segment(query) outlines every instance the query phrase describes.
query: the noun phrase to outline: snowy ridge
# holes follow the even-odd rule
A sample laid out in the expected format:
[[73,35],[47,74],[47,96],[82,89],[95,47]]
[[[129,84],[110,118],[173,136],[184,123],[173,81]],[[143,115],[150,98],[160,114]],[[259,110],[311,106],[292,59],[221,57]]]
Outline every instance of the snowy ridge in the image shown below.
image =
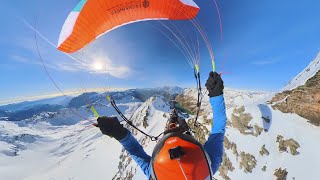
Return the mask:
[[[169,101],[162,96],[154,96],[150,98],[137,109],[131,118],[134,124],[140,129],[148,134],[153,136],[157,136],[163,132],[166,123],[169,117],[170,109]],[[120,156],[119,165],[117,166],[121,167],[114,177],[113,179],[127,179],[128,175],[134,177],[132,178],[136,180],[147,179],[143,173],[135,162],[128,158],[128,154],[126,152],[122,152]],[[156,141],[151,141],[151,139],[138,132],[129,126],[126,126],[133,134],[136,138],[142,145],[147,154],[151,155],[153,151],[153,147],[156,145]]]
[[[78,108],[64,108],[56,112],[43,112],[25,120],[13,122],[9,121],[0,121],[0,179],[13,180],[68,180],[73,179],[82,180],[93,179],[97,180],[108,179],[112,179],[117,173],[122,147],[116,140],[102,135],[99,130],[91,125],[96,120],[89,108],[93,105],[100,115],[113,116],[117,116],[117,114],[110,104],[106,102],[105,94],[102,94],[102,98],[92,102],[92,104],[81,106],[81,102]],[[162,132],[166,119],[163,115],[169,112],[167,104],[169,102],[162,96],[154,96],[143,103],[133,95],[130,91],[119,92],[111,93],[114,97],[120,110],[128,117],[135,116],[134,123],[140,124],[138,127],[153,135],[157,135]],[[151,146],[146,147],[146,151],[151,153],[155,142],[152,142],[144,136],[139,133],[132,131],[140,141]],[[132,163],[130,165],[136,168],[136,177],[141,177],[137,179],[144,179],[144,176],[136,164]],[[142,123],[146,116],[148,125],[145,128]],[[95,100],[97,95],[93,95],[91,100]],[[172,92],[179,91],[179,89],[172,90],[169,88]],[[85,120],[81,117],[90,117]],[[15,173],[18,168],[20,173]],[[94,173],[91,168],[95,169]]]
[[[275,178],[274,174],[276,169],[280,168],[284,169],[288,172],[287,179],[307,179],[314,180],[318,179],[319,175],[316,168],[320,166],[320,157],[318,153],[320,150],[320,146],[314,144],[314,139],[320,136],[319,128],[311,125],[305,119],[293,114],[285,114],[279,111],[273,109],[266,102],[272,93],[255,92],[249,91],[226,89],[224,93],[227,109],[227,113],[228,123],[226,133],[226,138],[237,146],[235,149],[225,149],[226,156],[229,158],[230,162],[227,167],[232,164],[234,171],[228,171],[227,176],[231,179],[248,179],[257,180],[255,179],[269,180]],[[247,126],[245,124],[245,134],[241,133],[239,129],[233,121],[237,121],[231,116],[238,116],[233,110],[244,106],[245,112],[239,116],[244,118],[246,113],[252,117]],[[279,135],[284,137],[284,139],[292,139],[300,144],[297,155],[293,155],[289,148],[284,152],[280,151],[280,143],[276,141]],[[251,173],[240,167],[242,162],[241,152],[255,156],[256,164]],[[212,110],[207,98],[205,97],[203,101],[203,113],[212,117]],[[189,97],[193,97],[194,102],[197,96],[195,89],[188,89],[183,92]],[[219,170],[214,177],[219,180],[225,180],[224,176]],[[261,155],[260,152],[264,144],[270,155]],[[262,129],[261,135],[256,131],[255,126]],[[245,118],[240,120],[240,125],[245,122]],[[255,162],[248,162],[249,165],[253,165]],[[235,156],[234,150],[239,154]],[[263,172],[264,165],[266,169]]]
[[[225,149],[226,156],[228,157],[234,169],[233,171],[228,171],[227,176],[231,179],[258,179],[267,180],[275,178],[274,174],[276,170],[280,168],[284,169],[288,172],[287,179],[307,179],[316,180],[318,176],[316,168],[320,165],[320,156],[315,156],[320,149],[318,146],[314,146],[314,137],[320,136],[319,130],[306,122],[304,119],[296,115],[288,114],[284,114],[278,111],[274,111],[265,101],[269,99],[270,93],[257,92],[227,89],[224,94],[228,108],[227,115],[229,121],[226,133],[226,137],[231,142],[236,144],[238,156],[234,154],[234,150],[230,149]],[[138,109],[133,116],[136,123],[140,122],[140,128],[151,134],[156,135],[162,131],[165,125],[166,118],[160,114],[166,114],[166,110],[170,107],[160,97],[155,99],[151,98]],[[245,113],[249,114],[252,118],[248,124],[246,135],[241,133],[238,128],[232,125],[232,118],[235,108],[245,107]],[[134,180],[146,179],[138,166],[134,162],[127,159],[123,159],[123,164],[127,166],[122,172],[122,176],[115,176],[121,179],[125,179],[126,175],[132,176]],[[280,146],[276,139],[281,135],[285,139],[293,139],[301,145],[297,149],[297,155],[293,155],[290,148],[285,152],[280,151]],[[256,162],[248,162],[248,164],[254,165],[251,172],[247,172],[239,166],[243,161],[240,155],[242,153],[253,156]],[[151,154],[155,143],[151,141],[139,133],[135,135],[142,144],[148,154]],[[207,97],[205,96],[202,104],[203,114],[212,117],[211,107]],[[196,101],[197,93],[195,89],[187,89],[182,93],[190,98],[191,103]],[[214,177],[219,180],[225,180],[224,176],[221,172],[217,172]],[[264,145],[270,155],[261,155],[260,152]],[[141,122],[146,118],[149,126],[145,129]],[[202,122],[205,118],[201,115],[198,120]],[[256,127],[261,128],[261,132],[257,132]],[[270,118],[268,122],[263,118]],[[166,106],[164,109],[156,108]],[[206,125],[209,130],[210,126]],[[304,164],[303,168],[300,164]]]
[[[25,120],[16,122],[0,121],[0,178],[7,180],[83,180],[92,179],[96,180],[115,179],[127,179],[140,180],[147,179],[137,165],[122,149],[121,145],[115,140],[101,134],[99,130],[91,125],[95,119],[87,106],[82,107],[70,109],[66,108],[56,112],[44,112]],[[304,119],[294,114],[284,114],[271,108],[266,102],[270,94],[268,93],[226,89],[224,94],[227,106],[228,123],[226,133],[226,138],[236,145],[235,149],[225,149],[225,153],[234,169],[226,171],[217,172],[214,177],[219,180],[227,179],[223,173],[225,172],[230,179],[244,179],[253,180],[260,179],[264,180],[274,179],[274,171],[280,167],[288,172],[287,179],[304,179],[317,180],[319,176],[317,169],[320,165],[320,146],[315,142],[315,138],[320,136],[318,127],[313,126]],[[162,132],[169,117],[170,108],[168,97],[160,96],[153,96],[144,102],[139,102],[129,94],[124,93],[117,95],[118,106],[133,123],[146,133],[156,136]],[[150,156],[156,143],[130,127],[128,127]],[[285,140],[292,139],[299,143],[295,156],[289,148],[284,151],[280,151],[280,143],[276,141],[280,134]],[[199,118],[199,123],[212,116],[212,112],[208,97],[205,91],[202,106],[202,112]],[[117,115],[110,105],[98,100],[94,105],[100,115]],[[250,172],[246,172],[243,166],[242,153],[249,154],[255,158],[256,162],[248,162],[248,165],[254,165]],[[233,115],[242,118],[249,115],[252,117],[245,126],[244,132],[235,124]],[[197,93],[195,89],[186,89],[182,92],[191,104],[195,104]],[[261,155],[260,151],[264,144],[270,155]],[[85,121],[72,112],[76,113],[89,118]],[[245,112],[235,112],[234,108],[238,109],[243,106]],[[206,124],[207,129],[210,129],[210,125]],[[257,127],[263,130],[258,132]],[[243,119],[240,124],[245,123]]]
[[[29,180],[41,180],[48,179],[52,180],[77,179],[111,179],[118,170],[118,163],[121,150],[121,145],[115,140],[102,135],[99,130],[91,125],[95,119],[89,109],[85,106],[77,109],[63,109],[57,112],[44,112],[25,120],[16,122],[4,121],[0,121],[0,175],[1,179],[12,180],[24,179]],[[122,103],[119,107],[129,118],[142,103],[137,102],[129,102],[127,103]],[[102,115],[106,115],[110,116],[117,114],[110,105],[105,105],[101,104],[96,106],[97,111]],[[78,116],[89,117],[86,121]],[[92,173],[93,166],[97,172]],[[108,169],[108,174],[105,173],[105,169]],[[20,173],[15,173],[18,168]]]
[[304,85],[308,79],[309,79],[315,75],[320,69],[320,52],[315,59],[300,73],[287,84],[282,90],[282,91],[295,89],[296,88],[301,85]]
[[[241,106],[245,104],[252,103],[258,100],[263,101],[269,100],[267,99],[274,93],[266,92],[258,92],[246,90],[240,90],[228,88],[225,88],[224,93],[225,101],[227,110],[228,109],[237,106]],[[183,94],[193,97],[190,101],[195,101],[197,96],[197,89],[191,88],[183,90]],[[202,106],[209,110],[210,108],[211,110],[211,106],[209,103],[209,97],[206,95],[208,94],[207,90],[202,90],[203,98]]]
[[0,109],[2,109],[10,111],[16,111],[21,110],[37,105],[41,104],[56,105],[66,106],[73,97],[72,96],[68,96],[64,97],[65,96],[58,96],[58,97],[43,99],[32,101],[27,101],[11,104],[6,105],[2,105],[1,104]]

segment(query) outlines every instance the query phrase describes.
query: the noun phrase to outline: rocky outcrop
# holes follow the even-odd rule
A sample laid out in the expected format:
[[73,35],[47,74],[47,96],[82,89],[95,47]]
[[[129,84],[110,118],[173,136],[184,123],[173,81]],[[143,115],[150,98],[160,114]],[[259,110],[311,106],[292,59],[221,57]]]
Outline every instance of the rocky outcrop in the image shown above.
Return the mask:
[[276,178],[276,180],[286,180],[287,178],[288,171],[287,173],[286,169],[278,168],[277,170],[276,168],[274,175]]
[[297,155],[300,154],[297,149],[301,147],[300,146],[298,142],[291,138],[289,139],[284,139],[284,137],[280,135],[277,136],[277,141],[275,141],[279,143],[279,151],[282,152],[288,152],[288,148],[289,149],[291,154],[293,155]]
[[193,119],[191,119],[187,122],[190,128],[194,130],[194,138],[200,142],[200,143],[204,144],[207,140],[208,136],[209,138],[210,132],[206,126],[202,124],[198,123],[195,127],[195,119],[191,118]]
[[233,142],[230,141],[227,136],[225,136],[224,141],[224,146],[226,150],[230,150],[231,149],[234,155],[236,155],[237,158],[239,155],[237,148],[237,145]]
[[148,123],[148,119],[150,108],[149,106],[148,108],[145,115],[143,119],[143,127],[146,128],[150,125]]
[[245,113],[245,108],[243,105],[242,107],[234,109],[231,117],[231,121],[232,127],[233,127],[239,130],[240,132],[241,133],[246,135],[251,134],[250,128],[251,130],[252,128],[253,127],[249,126],[249,122],[253,119],[251,115],[249,113]]
[[246,135],[252,135],[256,137],[258,137],[262,133],[264,129],[260,127],[256,124],[252,125],[250,125],[250,123],[253,118],[251,114],[245,112],[245,107],[243,106],[239,108],[234,108],[233,112],[231,116],[231,120],[229,123],[230,126],[239,130],[240,133]]
[[120,160],[118,166],[118,171],[112,179],[113,180],[117,180],[126,179],[131,180],[133,177],[136,171],[136,168],[131,167],[130,170],[127,169],[130,164],[132,160],[130,156],[128,154],[123,148],[121,154],[119,158]]
[[212,125],[212,118],[207,116],[208,115],[204,115],[203,118],[203,124],[208,125]]
[[254,127],[254,134],[252,134],[256,137],[260,135],[262,134],[260,133],[262,133],[264,129],[255,124]]
[[252,171],[256,166],[257,165],[257,161],[253,155],[249,154],[250,153],[241,152],[240,157],[241,157],[240,166],[241,169],[244,169],[244,172],[247,173],[252,173]]
[[219,172],[221,176],[224,180],[231,180],[229,176],[228,178],[228,172],[231,171],[231,172],[234,171],[235,168],[234,167],[232,163],[225,153],[224,152],[223,159],[223,160],[219,169]]
[[305,85],[300,86],[295,89],[285,91],[281,93],[275,95],[271,101],[273,103],[272,108],[279,110],[284,113],[295,113],[304,118],[308,119],[310,123],[320,127],[320,70],[315,75],[306,82]]
[[264,144],[261,148],[261,150],[259,152],[261,156],[265,156],[264,155],[268,156],[269,154],[269,152],[266,148]]

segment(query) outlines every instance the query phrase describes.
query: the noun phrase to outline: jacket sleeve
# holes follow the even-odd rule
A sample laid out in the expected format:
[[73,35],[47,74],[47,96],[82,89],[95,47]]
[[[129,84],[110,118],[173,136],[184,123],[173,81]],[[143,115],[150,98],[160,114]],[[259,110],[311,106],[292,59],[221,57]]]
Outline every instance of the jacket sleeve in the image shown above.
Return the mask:
[[213,114],[213,121],[211,133],[207,141],[204,146],[204,147],[210,158],[211,162],[211,168],[214,175],[217,171],[222,161],[223,151],[224,133],[225,135],[226,123],[227,121],[225,104],[223,95],[218,96],[210,98],[210,102],[212,106]]
[[140,167],[144,173],[147,177],[150,177],[150,163],[151,157],[148,155],[146,153],[143,148],[138,141],[134,138],[130,132],[129,132],[127,136],[121,140],[119,141],[127,152],[128,152],[130,156]]

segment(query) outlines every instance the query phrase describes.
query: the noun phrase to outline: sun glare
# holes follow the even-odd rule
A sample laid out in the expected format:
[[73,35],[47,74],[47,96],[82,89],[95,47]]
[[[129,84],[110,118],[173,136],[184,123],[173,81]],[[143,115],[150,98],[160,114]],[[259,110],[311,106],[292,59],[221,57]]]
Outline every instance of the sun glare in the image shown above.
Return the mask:
[[93,64],[93,68],[98,71],[101,71],[103,68],[103,64],[99,62],[96,62]]

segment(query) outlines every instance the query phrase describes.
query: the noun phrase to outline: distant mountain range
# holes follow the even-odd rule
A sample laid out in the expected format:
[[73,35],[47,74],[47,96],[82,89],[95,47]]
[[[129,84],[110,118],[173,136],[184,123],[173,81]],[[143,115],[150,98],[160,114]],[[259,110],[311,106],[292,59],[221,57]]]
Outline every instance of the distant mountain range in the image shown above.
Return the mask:
[[[163,87],[159,88],[132,89],[124,91],[120,91],[99,93],[94,92],[84,93],[78,96],[74,97],[69,96],[65,97],[65,96],[58,97],[46,99],[34,101],[28,101],[19,103],[0,106],[0,118],[4,120],[5,119],[11,121],[18,121],[30,118],[42,112],[56,112],[64,108],[79,108],[84,106],[88,106],[99,103],[108,104],[106,97],[107,95],[110,96],[119,103],[121,103],[120,99],[121,100],[127,103],[128,101],[135,102],[143,102],[155,95],[161,95],[170,99],[174,99],[177,95],[183,91],[183,89],[178,87]],[[126,97],[132,99],[123,99]]]

